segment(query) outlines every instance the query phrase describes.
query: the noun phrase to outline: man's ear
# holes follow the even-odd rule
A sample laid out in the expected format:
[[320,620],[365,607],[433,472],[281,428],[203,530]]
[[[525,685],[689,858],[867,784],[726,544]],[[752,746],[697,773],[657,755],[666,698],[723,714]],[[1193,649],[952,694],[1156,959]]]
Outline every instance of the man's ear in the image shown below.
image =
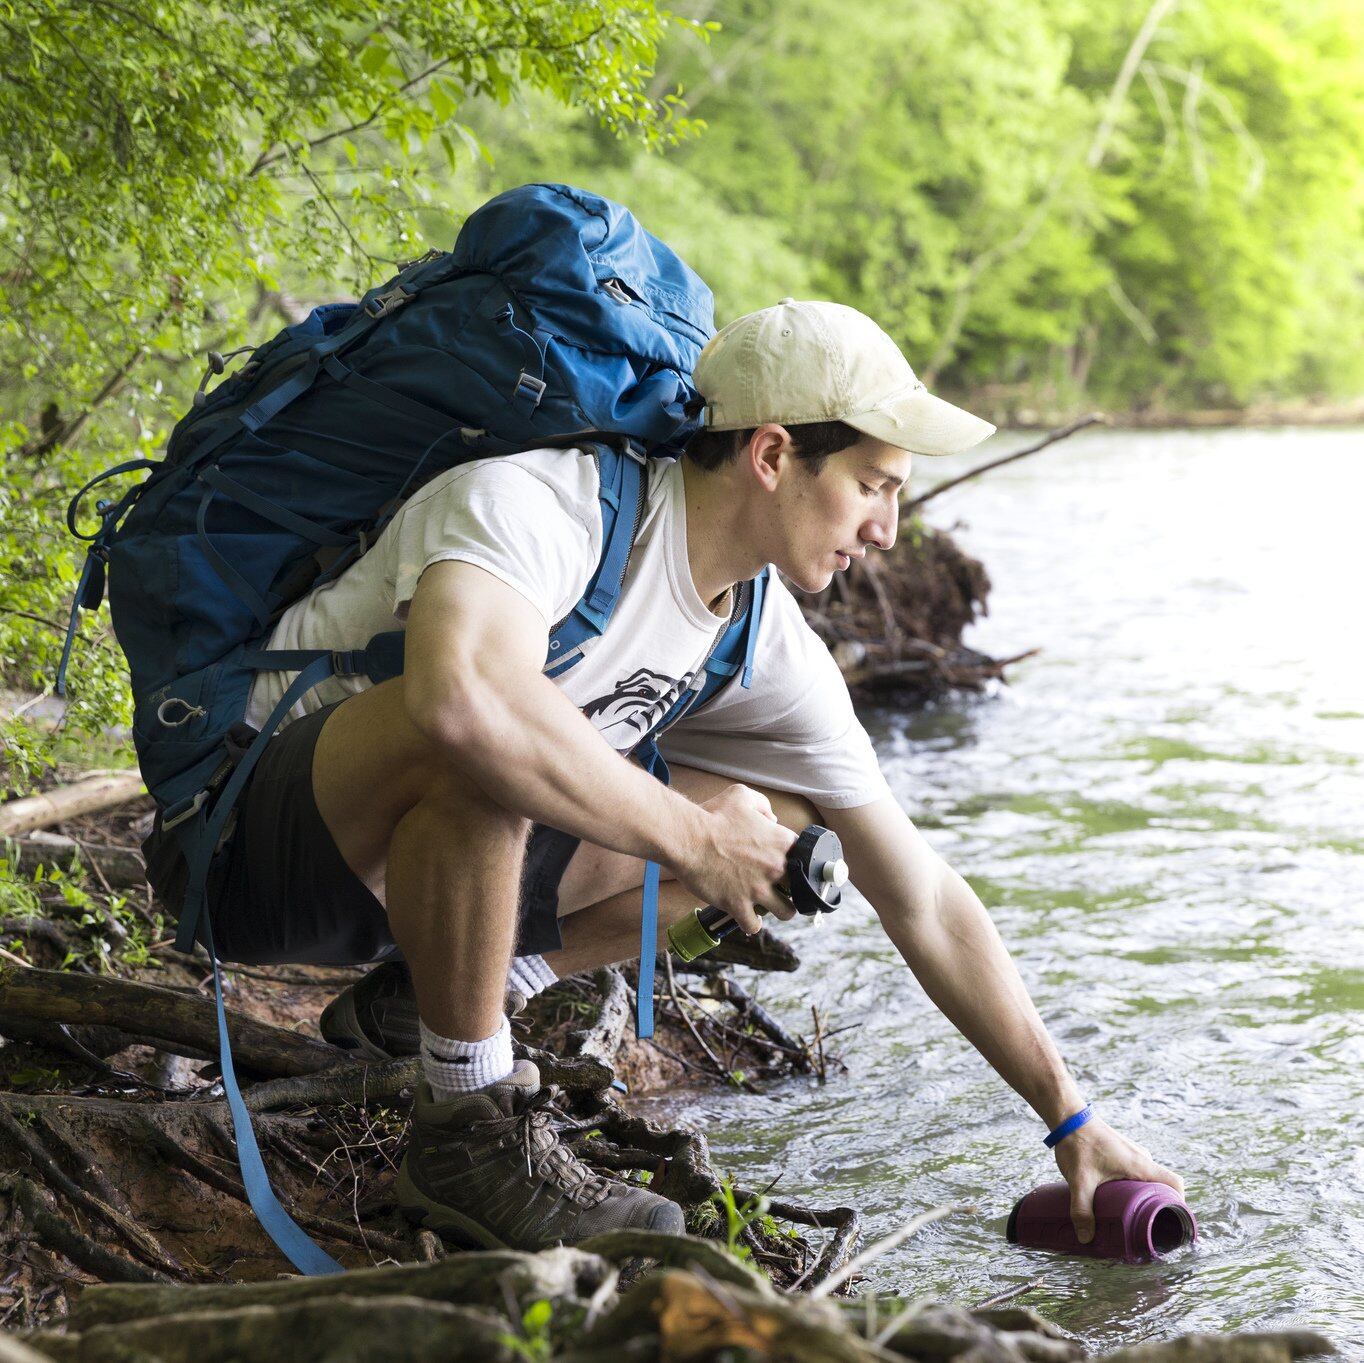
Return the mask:
[[742,454],[751,472],[766,491],[774,491],[795,456],[793,442],[786,428],[778,423],[768,423],[756,429]]

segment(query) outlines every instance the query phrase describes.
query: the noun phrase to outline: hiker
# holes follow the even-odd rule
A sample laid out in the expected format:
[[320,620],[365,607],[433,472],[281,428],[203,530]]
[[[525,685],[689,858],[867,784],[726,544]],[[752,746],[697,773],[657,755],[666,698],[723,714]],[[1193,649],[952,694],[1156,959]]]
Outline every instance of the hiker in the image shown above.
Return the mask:
[[[544,665],[552,629],[580,600],[603,551],[598,462],[590,450],[540,449],[457,465],[419,487],[357,562],[286,609],[269,636],[270,650],[357,649],[396,622],[406,629],[403,673],[377,684],[360,675],[333,676],[297,702],[253,771],[210,905],[213,940],[223,961],[381,961],[325,1010],[323,1035],[370,1058],[420,1054],[423,1071],[396,1193],[407,1216],[466,1242],[531,1249],[626,1226],[681,1232],[682,1209],[651,1191],[596,1175],[557,1136],[535,1065],[514,1061],[507,1015],[557,979],[638,954],[641,889],[650,860],[662,867],[657,902],[661,928],[706,903],[722,909],[748,934],[793,912],[779,888],[796,831],[818,821],[838,834],[856,882],[926,992],[1051,1130],[1082,1241],[1090,1237],[1094,1187],[1119,1176],[1183,1186],[1142,1149],[1091,1117],[977,895],[928,846],[892,796],[836,666],[777,574],[771,574],[745,686],[731,685],[670,729],[659,744],[672,784],[655,780],[648,735],[694,684],[749,581],[770,563],[799,591],[817,592],[856,558],[891,548],[913,454],[956,454],[992,434],[991,425],[929,394],[887,334],[850,307],[788,300],[730,323],[704,349],[693,378],[706,410],[680,461],[649,461],[643,514],[614,616],[569,668]],[[259,728],[290,685],[290,672],[258,673],[246,717]]]

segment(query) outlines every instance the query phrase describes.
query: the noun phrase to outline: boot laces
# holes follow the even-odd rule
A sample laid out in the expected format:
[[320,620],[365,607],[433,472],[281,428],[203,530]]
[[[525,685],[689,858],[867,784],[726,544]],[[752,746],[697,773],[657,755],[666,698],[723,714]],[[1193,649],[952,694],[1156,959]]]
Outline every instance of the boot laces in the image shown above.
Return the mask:
[[517,1111],[509,1118],[492,1120],[485,1125],[490,1134],[511,1138],[523,1153],[528,1177],[538,1173],[551,1180],[575,1201],[586,1206],[595,1205],[608,1195],[610,1182],[592,1170],[561,1141],[552,1121],[552,1114],[561,1117],[566,1116],[556,1105],[560,1090],[551,1086],[543,1086],[537,1091],[517,1100]]

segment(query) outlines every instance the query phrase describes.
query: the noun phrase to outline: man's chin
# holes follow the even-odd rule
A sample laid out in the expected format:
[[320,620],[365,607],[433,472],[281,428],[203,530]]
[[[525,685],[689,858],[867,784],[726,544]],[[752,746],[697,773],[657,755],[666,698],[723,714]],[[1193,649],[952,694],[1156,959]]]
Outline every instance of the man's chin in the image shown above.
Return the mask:
[[830,585],[835,572],[828,570],[823,570],[818,572],[808,574],[798,577],[788,574],[795,586],[804,593],[815,594],[821,592]]

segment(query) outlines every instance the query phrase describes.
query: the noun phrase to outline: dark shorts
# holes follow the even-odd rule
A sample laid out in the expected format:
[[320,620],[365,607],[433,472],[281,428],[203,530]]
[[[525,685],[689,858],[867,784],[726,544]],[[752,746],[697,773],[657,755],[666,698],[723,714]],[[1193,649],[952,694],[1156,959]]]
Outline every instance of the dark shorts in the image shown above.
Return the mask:
[[[316,806],[311,777],[314,749],[333,704],[290,724],[268,744],[240,800],[235,831],[217,863],[209,896],[215,950],[220,960],[243,963],[358,964],[398,954],[383,906],[343,860]],[[539,954],[562,946],[558,926],[558,883],[580,840],[537,824],[531,832],[521,879],[517,954]]]

